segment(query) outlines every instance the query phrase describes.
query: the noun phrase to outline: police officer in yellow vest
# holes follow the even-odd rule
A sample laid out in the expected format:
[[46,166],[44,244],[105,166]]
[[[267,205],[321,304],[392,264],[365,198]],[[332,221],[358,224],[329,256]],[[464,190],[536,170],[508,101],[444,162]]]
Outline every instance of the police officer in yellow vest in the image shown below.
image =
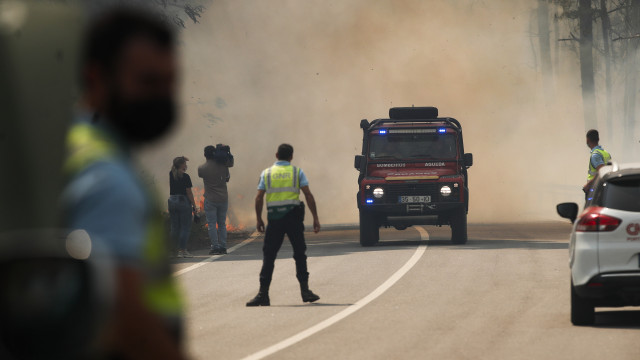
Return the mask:
[[153,206],[152,197],[145,191],[130,157],[130,150],[137,145],[147,143],[165,134],[175,119],[174,100],[177,67],[175,57],[173,33],[162,21],[134,10],[115,9],[103,15],[90,25],[85,40],[81,76],[83,83],[82,109],[68,136],[69,153],[65,169],[70,179],[63,196],[67,225],[72,229],[83,229],[89,234],[95,250],[102,249],[113,259],[115,287],[113,314],[109,316],[111,322],[100,338],[100,346],[111,358],[144,359],[181,359],[185,357],[180,347],[182,312],[181,299],[171,272],[160,209]]
[[271,167],[263,171],[260,178],[255,204],[257,220],[257,230],[261,232],[265,231],[262,215],[265,193],[266,195],[268,224],[266,230],[263,248],[263,264],[260,274],[260,289],[257,295],[245,305],[250,306],[270,306],[270,301],[268,293],[272,277],[276,257],[286,234],[290,241],[294,252],[293,256],[296,264],[296,276],[300,284],[302,298],[303,302],[315,302],[320,298],[309,289],[308,282],[309,274],[307,270],[306,253],[306,246],[304,236],[304,204],[299,199],[300,189],[304,193],[306,201],[313,216],[313,228],[315,233],[321,231],[314,198],[309,189],[308,181],[303,171],[290,163],[293,157],[293,147],[288,144],[283,144],[278,147],[276,155],[278,161]]
[[591,128],[586,135],[586,144],[591,149],[590,156],[587,183],[583,186],[583,190],[586,194],[587,200],[591,198],[590,193],[592,191],[591,187],[597,173],[600,168],[608,163],[611,159],[611,155],[599,145],[599,134],[597,130]]

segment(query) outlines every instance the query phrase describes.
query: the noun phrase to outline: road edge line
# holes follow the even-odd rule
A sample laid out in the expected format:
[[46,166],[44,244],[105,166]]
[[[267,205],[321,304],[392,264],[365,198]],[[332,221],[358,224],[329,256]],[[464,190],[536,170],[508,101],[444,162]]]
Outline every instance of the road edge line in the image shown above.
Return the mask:
[[[175,277],[179,276],[203,266],[207,263],[215,260],[225,255],[214,255],[207,258],[197,263],[183,269],[177,271],[173,273],[174,278]],[[233,246],[233,247],[229,248],[227,252],[231,253],[256,239],[261,233],[254,231],[249,238],[246,239],[242,242]]]
[[[410,259],[388,279],[369,294],[352,305],[328,318],[284,340],[264,349],[243,358],[243,360],[257,360],[262,359],[297,343],[318,332],[323,330],[349,316],[365,306],[377,298],[384,293],[406,274],[418,261],[424,254],[427,248],[427,244],[420,244]],[[422,241],[429,241],[429,235],[427,231],[419,225],[414,227],[419,233]]]

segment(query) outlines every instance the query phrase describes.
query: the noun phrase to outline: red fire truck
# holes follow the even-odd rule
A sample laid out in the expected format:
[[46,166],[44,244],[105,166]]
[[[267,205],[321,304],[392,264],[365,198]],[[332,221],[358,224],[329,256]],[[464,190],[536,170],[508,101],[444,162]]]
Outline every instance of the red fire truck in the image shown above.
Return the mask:
[[359,191],[357,196],[360,224],[360,242],[362,246],[373,246],[379,242],[379,227],[394,227],[400,231],[412,225],[449,225],[451,229],[451,241],[455,244],[464,244],[467,240],[467,217],[469,198],[469,187],[467,169],[473,165],[472,153],[464,153],[462,127],[456,119],[448,117],[438,117],[438,109],[434,107],[397,107],[389,109],[389,119],[362,120],[360,126],[363,131],[362,154],[355,157],[355,168],[361,173],[358,179]]

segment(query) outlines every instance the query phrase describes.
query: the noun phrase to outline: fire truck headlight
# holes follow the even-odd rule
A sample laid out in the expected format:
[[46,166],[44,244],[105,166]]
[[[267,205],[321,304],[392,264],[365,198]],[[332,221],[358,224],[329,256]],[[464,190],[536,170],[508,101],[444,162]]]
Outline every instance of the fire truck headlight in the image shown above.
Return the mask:
[[442,186],[440,190],[441,195],[445,197],[450,196],[452,191],[451,192],[451,188],[449,186],[445,185],[446,186]]
[[382,198],[384,194],[384,190],[383,189],[378,187],[373,190],[373,196],[378,199]]

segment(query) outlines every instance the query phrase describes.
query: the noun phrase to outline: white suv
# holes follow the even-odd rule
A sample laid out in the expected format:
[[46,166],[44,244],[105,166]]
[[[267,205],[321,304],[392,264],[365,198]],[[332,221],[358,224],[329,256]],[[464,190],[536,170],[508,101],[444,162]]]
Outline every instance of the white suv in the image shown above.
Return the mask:
[[599,171],[587,198],[583,212],[578,215],[578,205],[574,203],[564,203],[557,205],[557,211],[560,216],[570,219],[574,224],[570,239],[571,299],[571,320],[574,325],[589,325],[595,322],[595,307],[640,306],[640,163],[619,165],[615,164],[602,167]]

